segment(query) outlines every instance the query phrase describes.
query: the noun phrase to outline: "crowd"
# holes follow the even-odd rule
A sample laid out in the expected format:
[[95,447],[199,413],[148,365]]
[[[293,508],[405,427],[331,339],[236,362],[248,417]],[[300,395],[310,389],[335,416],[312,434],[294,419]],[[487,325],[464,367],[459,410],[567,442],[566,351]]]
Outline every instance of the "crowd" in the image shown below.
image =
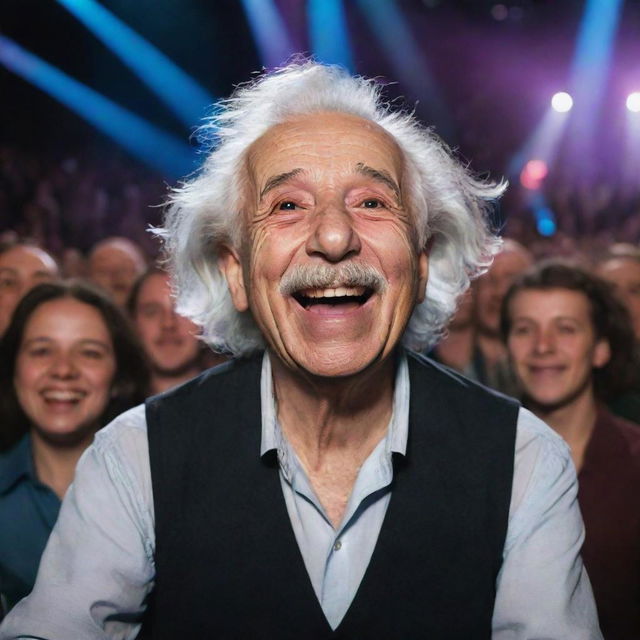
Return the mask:
[[[86,259],[80,258],[64,272],[50,252],[32,242],[6,242],[0,249],[0,330],[3,335],[0,359],[0,397],[2,412],[0,467],[0,587],[5,611],[30,592],[41,555],[79,458],[97,430],[123,410],[187,380],[225,359],[198,340],[196,324],[176,313],[168,274],[159,266],[150,265],[141,247],[125,237],[111,237],[94,244]],[[429,355],[472,379],[520,399],[569,443],[580,482],[579,498],[587,533],[582,553],[596,594],[601,624],[608,638],[628,638],[640,625],[640,514],[635,491],[640,482],[640,366],[637,357],[640,338],[640,250],[629,244],[613,244],[588,263],[583,256],[538,259],[519,242],[507,238],[488,272],[478,278],[463,297],[445,335]]]
[[30,242],[10,242],[0,246],[0,409],[2,416],[0,447],[0,591],[5,612],[32,589],[42,551],[58,515],[61,500],[72,480],[76,464],[97,430],[125,410],[142,402],[147,397],[182,383],[225,358],[203,346],[194,323],[176,313],[167,273],[157,266],[149,265],[142,249],[128,238],[116,237],[101,240],[91,250],[86,261],[77,263],[74,272],[63,274],[52,254]]
[[[169,275],[149,257],[140,187],[133,173],[110,168],[110,189],[101,188],[97,172],[72,160],[62,164],[30,163],[5,149],[2,154],[2,205],[5,217],[11,203],[21,200],[23,217],[13,219],[0,247],[0,447],[0,592],[5,612],[32,590],[42,553],[79,460],[97,432],[115,416],[151,396],[176,387],[228,358],[204,346],[194,322],[177,314]],[[640,480],[640,249],[630,244],[604,244],[586,254],[569,241],[554,249],[552,243],[523,246],[515,234],[505,241],[489,269],[473,282],[439,343],[427,354],[437,361],[490,388],[519,399],[568,443],[579,480],[578,498],[587,534],[581,551],[592,584],[603,634],[607,640],[640,638],[640,503],[635,496]],[[328,295],[321,285],[310,286],[301,275],[291,289],[309,307],[325,297],[352,297],[351,306],[385,288],[372,280]],[[238,257],[230,250],[217,261],[228,279],[238,313],[249,308]],[[321,230],[304,245],[330,262],[340,262],[334,236]],[[359,179],[371,179],[399,198],[389,166],[385,173],[359,165]],[[276,189],[299,169],[279,174],[264,190]],[[345,124],[325,117],[327,130],[347,135]],[[426,253],[412,265],[426,283]],[[377,159],[389,157],[388,139],[370,138],[385,151]],[[351,234],[344,255],[361,250]],[[365,208],[381,209],[380,199],[370,197]],[[289,215],[292,201],[284,199],[280,214]],[[263,332],[277,331],[268,320],[259,326]],[[390,323],[400,336],[395,313],[389,311]],[[283,348],[282,361],[299,356]],[[399,292],[399,307],[404,305],[407,286]],[[395,263],[411,262],[400,251]],[[272,264],[265,258],[260,267],[267,273]],[[283,380],[289,375],[274,358]],[[332,172],[334,168],[319,161],[322,171]],[[299,498],[284,491],[291,505]],[[624,225],[638,226],[631,215]],[[381,413],[385,426],[391,411]]]

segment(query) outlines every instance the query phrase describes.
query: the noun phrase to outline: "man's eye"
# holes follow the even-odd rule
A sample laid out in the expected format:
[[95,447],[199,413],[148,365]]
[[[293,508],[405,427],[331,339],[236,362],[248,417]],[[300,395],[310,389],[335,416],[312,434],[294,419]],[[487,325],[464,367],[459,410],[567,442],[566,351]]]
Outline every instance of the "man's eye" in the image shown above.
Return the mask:
[[284,201],[279,204],[278,209],[281,210],[286,210],[291,211],[295,210],[299,207],[298,206],[295,202],[289,201]]
[[383,203],[378,199],[374,198],[371,198],[364,200],[361,205],[363,208],[370,209],[382,208],[383,207]]

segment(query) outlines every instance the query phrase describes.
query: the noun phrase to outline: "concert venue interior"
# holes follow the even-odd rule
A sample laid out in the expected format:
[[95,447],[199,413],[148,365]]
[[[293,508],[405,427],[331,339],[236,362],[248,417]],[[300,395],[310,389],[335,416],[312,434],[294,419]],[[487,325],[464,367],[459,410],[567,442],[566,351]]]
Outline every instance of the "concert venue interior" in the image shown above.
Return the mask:
[[[159,220],[159,205],[168,185],[197,168],[199,141],[197,125],[233,87],[261,69],[276,67],[295,55],[311,56],[384,81],[390,99],[401,99],[466,159],[475,172],[508,179],[511,186],[495,219],[506,233],[531,245],[562,251],[566,244],[639,240],[640,118],[640,4],[621,0],[510,0],[503,3],[484,0],[178,0],[4,0],[0,36],[0,127],[2,194],[0,201],[0,228],[32,236],[56,253],[69,245],[85,251],[102,236],[116,234],[131,236],[153,253],[154,247],[144,227]],[[73,182],[76,194],[55,195],[55,216],[51,212],[50,193],[67,190]]]

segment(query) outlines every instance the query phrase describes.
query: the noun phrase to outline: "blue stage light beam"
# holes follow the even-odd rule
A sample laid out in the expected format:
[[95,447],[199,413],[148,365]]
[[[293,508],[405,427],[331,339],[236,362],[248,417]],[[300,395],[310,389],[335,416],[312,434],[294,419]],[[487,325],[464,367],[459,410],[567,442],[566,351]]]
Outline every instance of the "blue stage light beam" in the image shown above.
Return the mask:
[[197,167],[197,155],[188,144],[163,131],[74,79],[55,67],[26,50],[10,39],[0,35],[0,63],[11,71],[39,88],[66,106],[127,149],[130,153],[169,178],[174,179],[191,172]]
[[575,113],[572,119],[572,144],[575,158],[581,170],[586,169],[591,153],[595,128],[602,104],[602,100],[608,77],[614,42],[624,0],[587,0],[579,29],[571,72],[571,91],[574,97]]
[[215,99],[193,79],[153,45],[146,40],[95,0],[57,0],[61,4],[91,31],[133,71],[168,107],[188,128],[196,127]]
[[296,52],[285,24],[273,0],[242,0],[242,4],[255,41],[261,56],[262,62],[266,68],[271,69],[282,65]]
[[438,123],[440,132],[451,142],[456,132],[440,91],[425,60],[422,52],[394,0],[357,0],[362,15],[369,24],[371,32],[378,38],[393,68],[395,76],[409,94],[424,103],[434,121]]
[[322,62],[340,65],[353,72],[353,59],[345,16],[343,0],[309,0],[307,9],[312,52],[315,58]]

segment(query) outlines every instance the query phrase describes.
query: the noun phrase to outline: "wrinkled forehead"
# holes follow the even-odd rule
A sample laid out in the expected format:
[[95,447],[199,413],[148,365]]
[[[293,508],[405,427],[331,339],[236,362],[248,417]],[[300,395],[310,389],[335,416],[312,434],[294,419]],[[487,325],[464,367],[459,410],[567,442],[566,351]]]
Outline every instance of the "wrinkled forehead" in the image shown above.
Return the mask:
[[404,172],[404,156],[395,139],[381,127],[374,122],[349,114],[334,112],[321,112],[292,118],[271,128],[250,146],[246,155],[247,177],[255,193],[260,194],[269,180],[276,176],[286,175],[293,171],[308,175],[312,179],[321,179],[327,182],[355,172],[360,165],[389,176],[401,189]]

